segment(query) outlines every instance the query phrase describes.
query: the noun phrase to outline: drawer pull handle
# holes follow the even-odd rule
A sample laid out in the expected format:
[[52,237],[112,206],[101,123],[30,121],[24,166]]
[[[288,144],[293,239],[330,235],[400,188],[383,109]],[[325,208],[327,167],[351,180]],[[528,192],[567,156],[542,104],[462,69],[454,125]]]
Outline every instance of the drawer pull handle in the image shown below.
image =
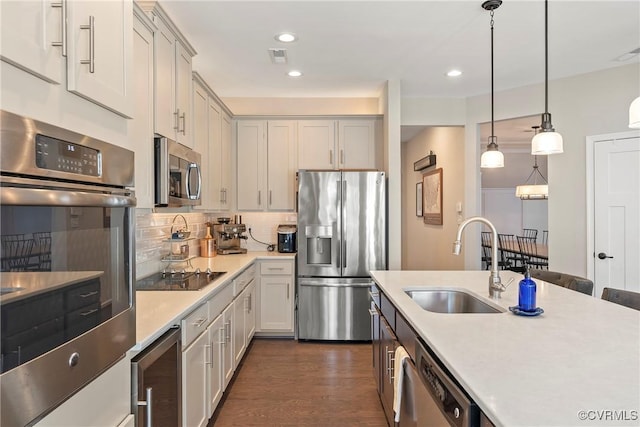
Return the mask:
[[98,291],[93,291],[84,294],[80,294],[79,297],[82,298],[87,298],[98,294]]
[[86,312],[81,313],[80,315],[83,316],[88,316],[98,311],[98,309],[93,309],[91,310],[90,310]]
[[274,270],[279,271],[284,270],[284,267],[268,267],[269,270]]
[[226,345],[226,337],[225,332],[226,328],[224,326],[220,328],[219,329],[219,333],[222,340],[222,341],[217,342],[221,345]]
[[197,321],[193,323],[193,327],[194,326],[197,328],[201,327],[206,321],[208,319],[204,318],[202,318]]
[[375,316],[376,314],[377,316],[377,311],[373,309],[370,309],[368,310],[371,317]]

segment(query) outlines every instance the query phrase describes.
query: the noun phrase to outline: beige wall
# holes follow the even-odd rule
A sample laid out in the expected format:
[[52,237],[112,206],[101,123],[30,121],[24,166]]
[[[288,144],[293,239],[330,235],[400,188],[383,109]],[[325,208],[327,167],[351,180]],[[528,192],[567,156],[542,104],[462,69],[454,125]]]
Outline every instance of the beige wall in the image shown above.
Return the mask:
[[278,116],[335,115],[379,115],[379,98],[222,98],[223,103],[237,116],[256,115]]
[[[464,257],[451,255],[451,246],[455,238],[458,222],[455,203],[464,201],[464,129],[460,127],[428,127],[411,140],[402,143],[402,270],[464,270]],[[425,225],[422,217],[416,217],[416,183],[421,181],[423,172],[429,172],[437,168],[443,168],[443,225]],[[437,159],[437,165],[416,173],[413,169],[413,163],[431,152],[435,152]]]

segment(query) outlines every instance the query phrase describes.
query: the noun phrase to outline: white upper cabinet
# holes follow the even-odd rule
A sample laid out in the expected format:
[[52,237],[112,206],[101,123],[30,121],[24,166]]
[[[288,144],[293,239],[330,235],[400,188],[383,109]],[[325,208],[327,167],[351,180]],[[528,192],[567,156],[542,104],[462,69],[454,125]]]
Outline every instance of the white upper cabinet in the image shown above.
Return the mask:
[[1,50],[0,57],[4,60],[51,83],[62,84],[64,80],[64,57],[67,47],[63,45],[67,36],[63,22],[63,14],[66,14],[66,3],[47,0],[32,1],[0,1],[0,22],[2,26]]
[[153,123],[153,25],[146,17],[136,14],[133,24],[134,77],[134,87],[135,95],[133,100],[134,108],[134,119],[129,121],[130,146],[135,152],[135,189],[138,208],[154,208],[154,166],[153,143],[154,132]]
[[305,120],[303,121],[298,121],[298,169],[334,169],[338,167],[335,161],[335,143],[336,139],[335,130],[336,121],[332,120]]
[[209,121],[210,129],[209,140],[211,168],[210,182],[212,190],[212,207],[217,210],[225,211],[230,209],[231,185],[231,119],[228,114],[224,112],[222,108],[215,98],[209,97]]
[[207,91],[194,75],[193,90],[193,143],[194,150],[201,154],[201,166],[202,182],[201,205],[197,208],[202,209],[213,209],[214,191],[211,177],[213,174],[212,167],[212,155],[209,144],[209,135],[210,131],[209,116],[209,97]]
[[156,1],[141,1],[137,3],[150,15],[153,21],[158,27],[154,37],[155,61],[155,132],[189,147],[193,148],[194,140],[192,133],[192,58],[196,53]]
[[268,121],[267,144],[267,184],[268,188],[267,197],[267,208],[270,210],[292,210],[295,208],[296,176],[296,123],[293,121]]
[[296,122],[284,120],[265,121],[257,120],[240,120],[237,124],[237,177],[237,197],[239,210],[265,210],[284,211],[293,210],[295,206],[296,139]]
[[133,16],[131,0],[117,0],[113,1],[66,1],[68,43],[67,56],[67,89],[97,103],[115,112],[131,117],[132,113],[132,23]]
[[376,133],[376,119],[343,119],[339,120],[306,120],[298,122],[298,169],[376,169],[376,150],[377,146]]
[[51,83],[64,84],[66,73],[66,86],[69,91],[127,118],[133,115],[132,89],[133,49],[133,21],[132,0],[92,1],[69,1],[32,0],[28,1],[0,1],[2,37],[0,58]]
[[375,120],[338,120],[338,141],[337,158],[338,168],[343,169],[372,169],[376,168]]
[[220,167],[220,186],[223,196],[220,207],[221,210],[229,210],[231,206],[232,190],[232,175],[231,171],[232,153],[232,120],[230,115],[224,112],[223,111],[221,121],[221,130]]

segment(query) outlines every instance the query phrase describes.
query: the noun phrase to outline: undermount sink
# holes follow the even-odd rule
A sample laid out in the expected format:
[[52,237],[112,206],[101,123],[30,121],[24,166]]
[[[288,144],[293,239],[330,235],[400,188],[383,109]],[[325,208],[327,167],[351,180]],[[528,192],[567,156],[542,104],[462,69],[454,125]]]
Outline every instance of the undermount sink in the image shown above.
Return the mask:
[[417,303],[422,308],[427,311],[439,313],[499,313],[507,311],[490,305],[480,299],[468,293],[461,290],[441,289],[420,289],[418,290],[405,290],[405,293]]
[[0,290],[0,295],[6,294],[19,291],[22,290],[26,289],[22,287],[1,287]]

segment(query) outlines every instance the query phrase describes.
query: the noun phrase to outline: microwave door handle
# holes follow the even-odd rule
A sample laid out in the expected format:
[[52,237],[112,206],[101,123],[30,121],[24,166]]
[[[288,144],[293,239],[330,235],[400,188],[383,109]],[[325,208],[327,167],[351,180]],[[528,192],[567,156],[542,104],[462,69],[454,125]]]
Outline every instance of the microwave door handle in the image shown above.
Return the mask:
[[[190,163],[187,172],[187,184],[186,188],[187,194],[188,199],[194,199],[196,200],[200,198],[202,180],[199,166],[195,163]],[[196,174],[197,172],[198,182],[197,187],[194,195],[191,188],[191,173],[195,170]]]

